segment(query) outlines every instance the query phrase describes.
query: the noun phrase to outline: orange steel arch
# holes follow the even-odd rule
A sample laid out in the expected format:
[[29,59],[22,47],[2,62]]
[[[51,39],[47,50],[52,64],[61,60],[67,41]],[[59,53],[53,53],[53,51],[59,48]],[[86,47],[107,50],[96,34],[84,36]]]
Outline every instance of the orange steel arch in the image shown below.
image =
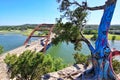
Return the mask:
[[[50,37],[51,34],[54,26],[53,24],[41,24],[36,27],[30,34],[24,43],[24,45],[26,45],[32,37],[45,37],[47,40],[45,41],[44,49],[43,50],[44,53],[46,51],[46,47],[47,47]],[[45,36],[35,36],[33,35],[36,31],[49,31],[48,35]],[[47,28],[44,28],[44,27],[47,27]],[[43,28],[42,27],[43,27]]]

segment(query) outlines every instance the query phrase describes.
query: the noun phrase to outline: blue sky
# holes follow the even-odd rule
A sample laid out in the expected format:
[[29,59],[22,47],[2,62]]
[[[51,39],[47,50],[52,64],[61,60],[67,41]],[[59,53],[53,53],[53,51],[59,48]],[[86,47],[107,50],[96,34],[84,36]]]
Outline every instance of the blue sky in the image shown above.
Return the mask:
[[[55,18],[59,17],[60,14],[58,9],[57,9],[59,5],[56,1],[57,0],[0,0],[0,25],[14,25],[29,24],[33,24],[50,23],[55,23]],[[87,24],[99,24],[100,22],[101,16],[102,18],[103,11],[93,11],[88,13],[91,13],[88,16],[88,20]],[[118,0],[114,15],[112,20],[112,24],[120,24],[120,0]],[[88,1],[88,5],[91,6],[101,5],[104,4],[105,0],[86,0]],[[85,0],[80,0],[83,1]]]

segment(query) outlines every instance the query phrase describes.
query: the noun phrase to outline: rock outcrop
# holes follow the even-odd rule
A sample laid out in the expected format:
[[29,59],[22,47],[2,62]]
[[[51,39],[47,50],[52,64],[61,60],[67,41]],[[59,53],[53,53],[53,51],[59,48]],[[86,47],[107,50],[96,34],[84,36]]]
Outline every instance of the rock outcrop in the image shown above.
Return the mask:
[[86,70],[84,69],[82,64],[77,64],[72,66],[71,66],[63,69],[59,71],[46,74],[41,77],[41,80],[74,80],[78,78],[76,77],[78,77]]
[[[81,79],[80,79],[80,75],[85,71],[84,66],[81,64],[77,64],[72,66],[71,66],[63,69],[56,72],[49,73],[42,76],[41,79],[42,80],[83,80]],[[120,80],[120,73],[117,75]],[[91,67],[90,65],[87,69],[91,68]],[[90,78],[89,80],[91,80]],[[88,80],[88,79],[87,78],[87,80]]]

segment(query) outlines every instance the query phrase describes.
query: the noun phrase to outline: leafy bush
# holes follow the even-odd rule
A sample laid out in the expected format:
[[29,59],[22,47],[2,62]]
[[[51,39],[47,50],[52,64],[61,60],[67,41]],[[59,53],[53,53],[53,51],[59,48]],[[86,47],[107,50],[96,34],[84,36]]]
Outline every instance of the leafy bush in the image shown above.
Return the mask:
[[94,34],[91,38],[91,40],[95,41],[97,38],[97,34]]
[[4,50],[2,46],[0,46],[0,54],[3,53]]
[[112,40],[113,42],[116,38],[116,36],[112,36]]
[[30,51],[26,51],[22,53],[19,57],[16,55],[12,55],[8,54],[4,60],[8,67],[11,74],[11,78],[13,78],[17,77],[18,79],[19,80],[39,80],[41,76],[41,75],[51,72],[59,70],[65,67],[66,66],[62,63],[62,59],[59,58],[55,59],[49,55],[48,54],[44,55],[43,53],[38,53]]
[[74,59],[76,64],[85,64],[87,60],[88,56],[84,55],[85,54],[75,53],[74,55]]
[[84,30],[84,34],[97,34],[99,32],[96,30]]
[[118,74],[119,72],[120,74],[120,62],[117,60],[113,60],[113,65],[112,63],[114,71]]

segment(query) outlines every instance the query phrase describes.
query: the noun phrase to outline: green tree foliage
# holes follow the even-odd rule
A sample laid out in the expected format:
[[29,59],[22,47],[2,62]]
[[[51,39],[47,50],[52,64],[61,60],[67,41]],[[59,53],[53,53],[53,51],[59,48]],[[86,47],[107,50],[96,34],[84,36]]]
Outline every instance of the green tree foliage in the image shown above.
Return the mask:
[[74,59],[76,64],[84,64],[87,60],[87,56],[83,55],[85,54],[75,53],[74,55]]
[[38,53],[30,51],[26,51],[22,53],[19,57],[16,55],[12,55],[8,54],[4,60],[8,67],[9,71],[11,74],[11,78],[13,78],[17,77],[18,79],[19,80],[39,80],[42,75],[47,73],[59,70],[65,67],[65,66],[60,58],[56,59],[55,59],[49,55],[48,54],[44,55],[43,53]]
[[37,26],[37,24],[33,25],[35,24],[25,24],[27,25],[14,26],[0,26],[0,30],[9,30],[7,31],[16,30],[22,30],[20,31],[30,29],[34,29],[35,26]]
[[4,50],[2,46],[0,46],[0,54],[2,54]]
[[[55,27],[55,30],[54,30],[56,34],[56,36],[54,40],[53,39],[53,44],[58,44],[60,42],[68,42],[66,43],[70,42],[74,44],[75,45],[75,49],[78,50],[82,49],[81,48],[81,43],[80,43],[82,35],[82,31],[83,27],[86,22],[86,17],[87,13],[85,9],[79,6],[78,6],[74,8],[70,8],[74,5],[77,5],[77,2],[71,2],[68,0],[58,0],[59,4],[60,2],[60,6],[59,8],[63,15],[61,15],[61,16],[58,20],[57,18],[57,23]],[[65,18],[66,22],[64,24],[63,22]]]
[[84,34],[89,34],[87,35],[92,34],[97,34],[99,32],[96,30],[84,30]]
[[116,36],[112,36],[112,40],[113,42],[116,38]]
[[120,61],[116,60],[113,60],[113,65],[112,63],[114,71],[118,74],[119,72],[120,74]]
[[92,57],[90,55],[86,55],[76,52],[78,53],[76,53],[72,56],[74,56],[75,63],[78,64],[85,64],[83,65],[88,64],[88,59]]
[[91,40],[95,41],[97,39],[98,35],[96,34],[94,34],[91,38]]

